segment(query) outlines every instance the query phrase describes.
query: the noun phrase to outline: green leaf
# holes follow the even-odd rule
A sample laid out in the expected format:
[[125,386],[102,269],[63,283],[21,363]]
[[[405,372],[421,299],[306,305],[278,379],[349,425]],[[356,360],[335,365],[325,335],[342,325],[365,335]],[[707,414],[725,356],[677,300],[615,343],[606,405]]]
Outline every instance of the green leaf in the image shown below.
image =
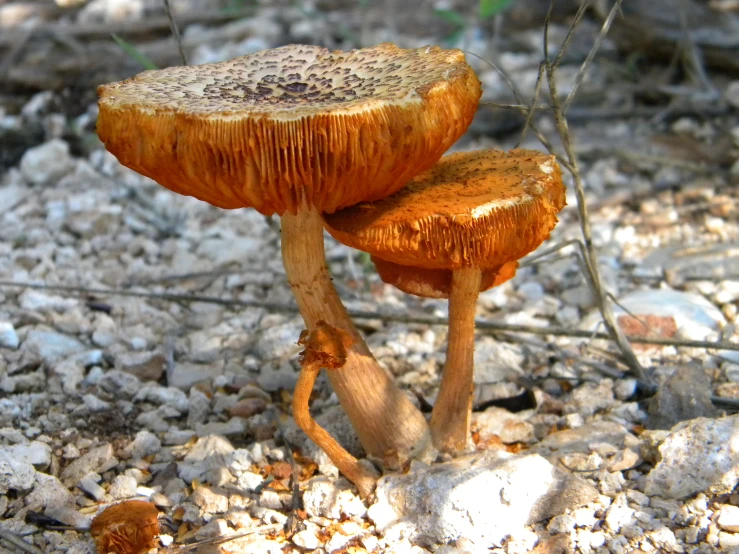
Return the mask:
[[479,0],[479,19],[484,20],[496,15],[506,10],[513,2],[513,0]]
[[435,9],[433,13],[438,17],[451,24],[459,28],[463,28],[466,26],[466,22],[463,16],[459,13],[455,11],[451,10],[439,9]]
[[111,36],[118,46],[130,57],[136,61],[146,69],[151,70],[158,69],[157,65],[147,56],[138,51],[135,46],[134,46],[116,34],[112,34]]

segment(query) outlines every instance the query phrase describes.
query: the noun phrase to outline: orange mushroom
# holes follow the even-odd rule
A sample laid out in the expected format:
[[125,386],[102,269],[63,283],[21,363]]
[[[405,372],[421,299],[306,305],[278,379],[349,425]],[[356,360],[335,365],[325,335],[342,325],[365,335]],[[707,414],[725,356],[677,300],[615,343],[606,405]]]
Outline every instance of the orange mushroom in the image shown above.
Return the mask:
[[350,334],[353,340],[344,369],[328,372],[330,380],[368,455],[382,459],[389,455],[405,458],[427,443],[428,429],[424,418],[377,363],[350,320],[332,284],[325,261],[321,212],[330,212],[361,201],[379,199],[396,191],[415,175],[432,165],[469,126],[480,98],[480,83],[461,52],[433,47],[405,50],[388,43],[373,48],[336,53],[314,46],[291,45],[219,63],[147,71],[125,81],[100,86],[98,136],[120,162],[176,192],[195,197],[225,209],[253,207],[266,216],[276,213],[282,217],[282,254],[286,275],[309,331],[321,320]]
[[159,546],[160,528],[158,518],[159,512],[153,503],[140,500],[129,500],[110,506],[104,510],[93,519],[90,530],[99,554],[144,554]]
[[424,297],[449,298],[449,332],[447,356],[439,392],[431,417],[431,431],[435,447],[443,451],[456,452],[464,449],[468,440],[473,381],[474,319],[476,302],[479,292],[508,280],[515,275],[518,260],[545,241],[557,221],[557,214],[565,204],[565,192],[559,168],[553,156],[527,150],[513,150],[509,152],[483,151],[453,154],[445,157],[393,195],[372,203],[364,203],[324,216],[327,230],[338,241],[371,254],[382,279],[409,293]]

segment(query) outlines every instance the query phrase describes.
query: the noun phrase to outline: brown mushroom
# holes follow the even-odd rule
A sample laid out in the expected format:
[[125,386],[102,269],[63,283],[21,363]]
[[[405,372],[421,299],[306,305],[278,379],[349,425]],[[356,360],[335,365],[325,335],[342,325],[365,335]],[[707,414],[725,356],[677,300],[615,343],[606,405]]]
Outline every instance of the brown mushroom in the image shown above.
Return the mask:
[[509,152],[483,151],[453,154],[445,157],[393,195],[372,203],[364,203],[324,216],[327,230],[338,241],[371,254],[382,279],[409,293],[426,297],[449,298],[449,332],[447,356],[439,392],[431,417],[431,429],[434,445],[441,450],[457,452],[465,448],[468,439],[473,380],[474,318],[477,297],[480,291],[503,282],[515,274],[518,260],[545,241],[557,221],[557,214],[565,204],[565,191],[555,157],[528,150],[513,150]]
[[480,83],[460,50],[443,50],[437,47],[403,50],[389,43],[370,48],[340,53],[313,46],[292,45],[217,63],[144,72],[128,80],[99,87],[98,136],[120,162],[176,192],[189,195],[223,208],[253,207],[265,215],[276,213],[282,217],[282,254],[287,278],[309,331],[321,320],[350,334],[353,340],[344,369],[330,372],[328,376],[368,455],[380,458],[390,455],[405,457],[425,444],[429,429],[422,415],[379,366],[351,322],[331,282],[325,261],[321,212],[330,212],[361,201],[378,199],[396,191],[412,177],[433,164],[467,128],[478,106]]
[[140,500],[129,500],[110,506],[97,515],[91,522],[90,533],[94,540],[99,554],[145,554],[159,545],[160,528],[158,518],[159,512],[153,503]]

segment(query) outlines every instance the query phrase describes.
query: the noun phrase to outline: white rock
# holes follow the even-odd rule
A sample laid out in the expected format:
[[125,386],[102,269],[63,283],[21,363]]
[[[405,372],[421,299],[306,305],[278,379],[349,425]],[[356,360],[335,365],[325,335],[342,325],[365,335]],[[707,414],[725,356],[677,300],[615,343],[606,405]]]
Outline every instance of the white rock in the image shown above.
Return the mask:
[[161,450],[161,441],[152,433],[146,430],[142,430],[137,433],[133,441],[126,446],[123,451],[126,455],[134,459],[134,460],[144,458],[144,457],[156,454]]
[[214,422],[203,424],[197,424],[195,430],[197,435],[202,437],[212,435],[217,435],[237,437],[243,437],[247,430],[247,420],[240,417],[233,417],[225,422]]
[[255,345],[254,350],[256,355],[264,361],[286,358],[299,351],[297,341],[304,326],[302,320],[295,319],[287,323],[275,325],[264,330]]
[[608,529],[615,533],[619,532],[622,527],[634,525],[636,521],[635,515],[635,511],[629,506],[626,494],[620,492],[616,497],[608,509],[605,519],[605,522]]
[[524,359],[521,348],[517,345],[497,341],[491,337],[481,337],[475,341],[474,362],[474,383],[479,384],[486,384],[506,381],[513,375],[519,375]]
[[20,491],[24,491],[32,488],[35,482],[36,476],[36,470],[30,461],[18,457],[12,447],[0,447],[0,493],[4,494],[11,490]]
[[85,368],[81,361],[77,359],[73,356],[65,359],[58,363],[53,365],[51,369],[53,374],[58,375],[61,381],[63,391],[68,395],[72,395],[76,394],[77,388],[85,378]]
[[292,538],[292,542],[297,546],[309,550],[313,550],[321,546],[321,542],[313,531],[307,529],[296,533]]
[[105,496],[106,492],[98,483],[100,476],[94,473],[90,473],[81,478],[77,484],[77,486],[95,500],[98,501],[102,500]]
[[207,364],[198,364],[183,362],[179,362],[174,364],[172,371],[167,373],[167,382],[170,387],[175,387],[187,392],[193,385],[203,382],[209,382],[223,373],[223,369],[222,364],[213,363]]
[[48,467],[51,462],[51,447],[45,443],[37,441],[33,441],[29,443],[16,444],[12,446],[6,447],[11,454],[16,458],[32,464],[36,469],[43,469]]
[[79,303],[76,299],[65,298],[58,296],[47,294],[41,291],[30,289],[26,289],[18,298],[19,302],[22,308],[31,311],[45,312],[54,311],[62,313],[79,305]]
[[53,184],[73,169],[73,161],[70,155],[69,146],[66,142],[60,139],[53,139],[41,145],[27,150],[22,157],[20,164],[21,175],[30,183],[39,185]]
[[503,443],[508,444],[519,442],[524,443],[532,443],[536,441],[534,430],[534,426],[526,420],[531,414],[530,412],[512,413],[507,410],[495,407],[491,407],[483,412],[476,412],[472,414],[472,420],[473,424],[479,433],[481,441],[487,441],[492,439],[494,435],[500,438]]
[[62,472],[61,477],[62,482],[68,486],[74,486],[82,478],[92,472],[103,472],[117,465],[118,461],[113,455],[113,448],[111,444],[104,444],[91,450],[73,462]]
[[137,483],[134,477],[126,475],[119,475],[114,478],[109,490],[109,494],[115,499],[122,499],[134,497],[137,493]]
[[19,345],[19,338],[13,324],[7,321],[0,321],[0,348],[17,349]]
[[83,401],[86,407],[93,413],[97,413],[107,411],[111,409],[111,404],[97,397],[96,395],[87,393],[83,397]]
[[647,474],[644,492],[649,496],[679,499],[692,495],[700,491],[716,495],[731,492],[739,479],[739,414],[719,419],[699,418],[676,425],[658,448],[658,464]]
[[739,507],[731,505],[723,505],[720,511],[716,522],[721,529],[732,533],[739,533]]
[[138,390],[133,398],[134,402],[149,402],[156,405],[167,405],[172,407],[182,414],[188,412],[188,400],[186,394],[180,389],[173,387],[164,387],[150,382]]
[[75,354],[85,351],[87,347],[76,338],[53,331],[49,331],[34,329],[29,331],[23,344],[23,348],[40,356],[45,363],[51,364]]
[[528,525],[592,501],[597,497],[597,491],[583,480],[564,474],[538,455],[519,456],[495,450],[467,456],[451,462],[414,470],[405,475],[386,476],[379,481],[376,493],[376,501],[367,512],[378,529],[387,536],[405,536],[422,546],[451,543],[463,537],[479,545],[500,546],[505,537],[520,532]]
[[232,453],[234,449],[230,442],[225,438],[217,435],[210,435],[199,439],[185,456],[182,462],[178,463],[178,473],[179,477],[188,483],[196,479],[202,481],[207,471],[213,467],[225,467],[228,455]]

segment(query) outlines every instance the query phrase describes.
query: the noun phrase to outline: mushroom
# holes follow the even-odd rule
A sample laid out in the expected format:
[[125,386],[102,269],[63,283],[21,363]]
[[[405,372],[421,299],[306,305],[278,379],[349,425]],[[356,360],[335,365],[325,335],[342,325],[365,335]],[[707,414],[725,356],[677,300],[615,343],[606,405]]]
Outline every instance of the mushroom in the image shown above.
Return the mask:
[[95,542],[99,554],[140,554],[159,547],[160,526],[158,519],[159,512],[153,503],[141,500],[129,500],[108,507],[93,518],[90,528],[90,532]]
[[476,302],[479,292],[514,277],[518,260],[545,241],[557,221],[557,214],[565,204],[565,191],[555,157],[528,150],[479,151],[448,155],[393,195],[371,203],[366,202],[324,216],[327,230],[338,241],[371,254],[381,278],[406,292],[424,297],[449,298],[449,331],[447,355],[439,392],[431,417],[431,430],[434,446],[440,450],[457,453],[467,446],[473,386],[474,321]]
[[480,98],[480,83],[461,52],[433,47],[405,50],[388,43],[343,53],[313,46],[292,45],[265,51],[224,62],[143,72],[125,81],[99,86],[98,134],[107,149],[126,165],[169,189],[229,209],[252,207],[265,215],[276,213],[282,217],[282,255],[287,278],[307,328],[312,331],[320,320],[349,333],[353,339],[344,369],[329,372],[329,378],[367,453],[376,458],[411,456],[428,442],[428,427],[421,413],[378,364],[353,325],[332,284],[325,261],[321,212],[331,212],[362,201],[379,199],[396,191],[414,176],[432,165],[469,126]]

